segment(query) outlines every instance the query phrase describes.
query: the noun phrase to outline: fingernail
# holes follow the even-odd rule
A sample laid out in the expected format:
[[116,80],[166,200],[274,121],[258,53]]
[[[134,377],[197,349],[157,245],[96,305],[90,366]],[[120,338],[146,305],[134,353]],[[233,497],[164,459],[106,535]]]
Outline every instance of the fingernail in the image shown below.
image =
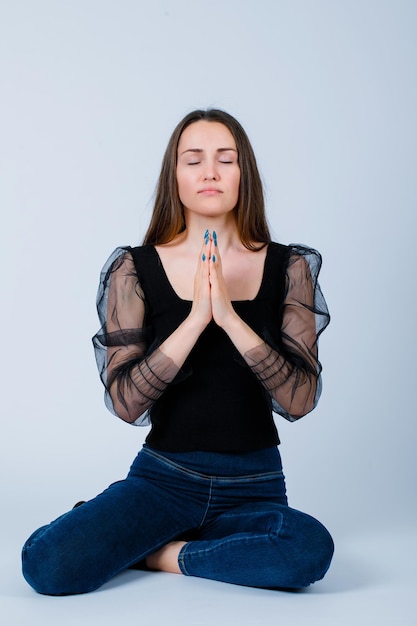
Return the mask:
[[213,231],[213,238],[214,244],[217,248],[217,236],[216,231]]
[[202,261],[205,261],[206,260],[206,256],[203,252],[202,259]]
[[213,262],[217,261],[216,260],[216,259],[215,255],[211,255],[213,256],[211,257]]

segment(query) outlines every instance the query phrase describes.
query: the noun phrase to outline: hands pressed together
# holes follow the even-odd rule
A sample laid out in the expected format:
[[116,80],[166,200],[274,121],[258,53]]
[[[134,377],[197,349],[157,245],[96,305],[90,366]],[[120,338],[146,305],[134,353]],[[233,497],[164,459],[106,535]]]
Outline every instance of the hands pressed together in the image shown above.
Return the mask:
[[194,289],[193,304],[191,312],[191,316],[196,316],[202,323],[207,324],[213,319],[220,327],[226,326],[227,322],[236,317],[227,289],[222,270],[221,259],[217,242],[217,236],[215,230],[211,233],[207,230],[205,234],[194,282]]
[[204,236],[203,243],[199,256],[194,282],[193,302],[190,313],[178,328],[161,344],[160,349],[163,354],[170,357],[177,367],[181,367],[204,329],[212,320],[225,331],[238,351],[243,355],[252,348],[262,343],[262,339],[239,317],[233,307],[223,273],[221,259],[217,242],[217,236],[215,230],[211,233],[207,230]]

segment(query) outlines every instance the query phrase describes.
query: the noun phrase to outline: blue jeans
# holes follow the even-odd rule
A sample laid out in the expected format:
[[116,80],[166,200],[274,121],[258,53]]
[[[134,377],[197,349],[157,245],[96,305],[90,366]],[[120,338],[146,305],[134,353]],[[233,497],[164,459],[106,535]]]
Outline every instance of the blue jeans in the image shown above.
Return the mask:
[[312,517],[288,506],[279,451],[275,448],[240,454],[230,454],[206,452],[163,453],[144,446],[133,463],[126,479],[113,484],[95,498],[70,511],[33,533],[23,548],[23,574],[29,584],[41,594],[66,595],[94,591],[121,571],[136,565],[168,542],[180,539],[188,541],[179,554],[179,566],[183,574],[243,585],[267,588],[301,588],[321,579],[328,569],[333,553],[333,540],[322,524]]

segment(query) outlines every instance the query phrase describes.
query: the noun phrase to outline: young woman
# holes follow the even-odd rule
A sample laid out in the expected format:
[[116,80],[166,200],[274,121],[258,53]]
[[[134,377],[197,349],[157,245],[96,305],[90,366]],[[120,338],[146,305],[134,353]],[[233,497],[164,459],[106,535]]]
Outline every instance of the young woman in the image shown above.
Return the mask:
[[95,499],[81,504],[33,534],[23,548],[23,574],[30,585],[39,593],[57,595],[91,592],[128,567],[180,573],[244,585],[268,588],[301,588],[322,578],[330,565],[334,546],[328,531],[314,517],[288,507],[273,410],[293,422],[313,409],[320,395],[320,367],[317,350],[318,337],[330,319],[317,279],[322,259],[316,251],[300,245],[285,246],[271,241],[264,212],[262,187],[253,151],[243,128],[231,115],[219,110],[190,112],[177,126],[169,142],[162,165],[151,223],[142,246],[116,248],[102,271],[98,297],[98,310],[102,328],[93,339],[108,408],[127,423],[152,427],[125,480],[113,484]]

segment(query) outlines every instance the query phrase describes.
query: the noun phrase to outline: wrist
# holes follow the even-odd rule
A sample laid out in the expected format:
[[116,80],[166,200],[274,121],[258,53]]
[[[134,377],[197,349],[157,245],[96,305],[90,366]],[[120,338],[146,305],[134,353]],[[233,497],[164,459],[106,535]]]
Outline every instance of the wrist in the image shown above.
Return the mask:
[[220,320],[216,321],[217,325],[223,329],[228,335],[232,334],[242,327],[243,321],[234,310],[233,308]]
[[256,333],[236,314],[227,318],[227,323],[222,327],[239,352],[243,355],[253,348],[263,343],[263,341],[260,336]]
[[187,317],[184,321],[183,324],[187,329],[188,332],[198,337],[204,330],[210,321],[206,318],[201,317],[198,313],[191,310],[190,314]]

